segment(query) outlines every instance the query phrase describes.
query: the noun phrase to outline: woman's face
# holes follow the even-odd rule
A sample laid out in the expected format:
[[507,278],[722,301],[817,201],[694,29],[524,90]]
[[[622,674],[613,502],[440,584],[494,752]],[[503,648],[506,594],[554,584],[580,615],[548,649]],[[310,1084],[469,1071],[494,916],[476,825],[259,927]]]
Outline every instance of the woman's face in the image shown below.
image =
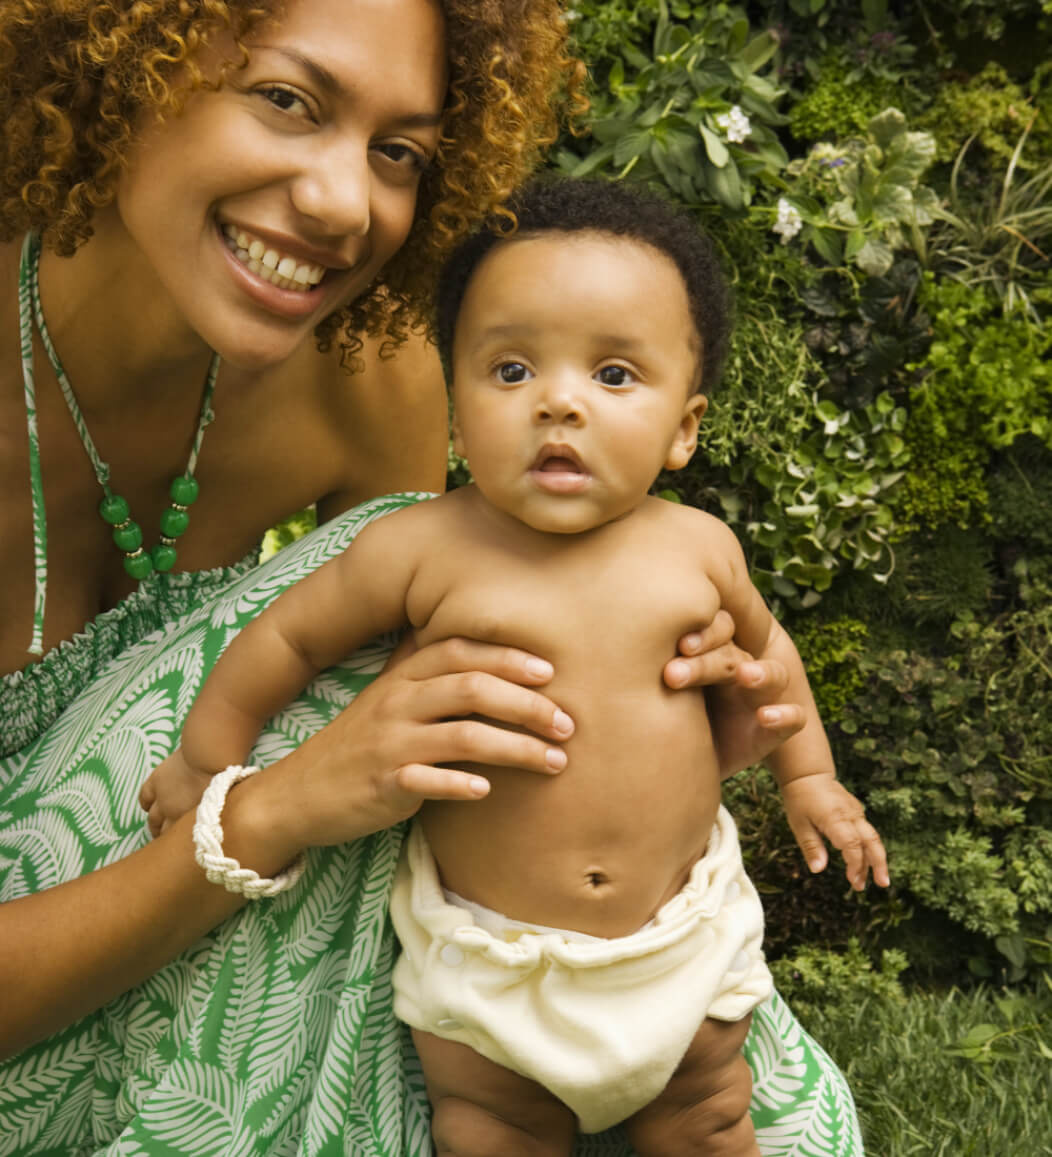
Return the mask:
[[279,23],[265,28],[251,41],[248,67],[231,71],[219,92],[194,92],[179,115],[145,125],[119,184],[114,212],[129,252],[129,274],[143,268],[193,331],[232,364],[259,369],[282,362],[327,314],[361,294],[404,241],[412,223],[421,173],[436,151],[446,84],[444,25],[438,0],[290,0]]

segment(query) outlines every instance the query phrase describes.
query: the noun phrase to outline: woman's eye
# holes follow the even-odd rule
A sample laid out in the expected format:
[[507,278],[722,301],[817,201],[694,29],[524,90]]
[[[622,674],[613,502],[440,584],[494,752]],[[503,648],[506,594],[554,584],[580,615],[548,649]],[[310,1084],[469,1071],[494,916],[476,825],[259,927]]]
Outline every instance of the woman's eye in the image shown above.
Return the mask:
[[310,117],[310,111],[305,101],[295,91],[280,85],[269,85],[257,91],[274,107],[282,112],[293,114],[306,118]]
[[618,365],[609,365],[603,367],[597,372],[596,377],[602,385],[615,387],[628,385],[633,379],[628,370]]
[[422,172],[429,165],[429,158],[420,150],[401,143],[394,142],[378,145],[377,149],[388,159],[397,165],[407,167]]
[[516,384],[525,381],[530,376],[529,371],[522,363],[514,362],[509,362],[499,366],[497,370],[497,375],[500,381],[507,384]]

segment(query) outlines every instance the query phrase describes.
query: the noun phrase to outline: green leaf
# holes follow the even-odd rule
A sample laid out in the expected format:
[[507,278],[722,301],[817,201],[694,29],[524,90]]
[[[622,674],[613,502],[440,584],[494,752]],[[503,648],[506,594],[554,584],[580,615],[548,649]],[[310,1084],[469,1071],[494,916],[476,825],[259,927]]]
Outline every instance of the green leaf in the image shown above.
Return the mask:
[[765,30],[748,42],[742,52],[742,61],[750,73],[755,73],[767,63],[775,54],[779,45],[779,40],[772,30]]
[[651,140],[651,132],[646,129],[634,129],[626,134],[616,145],[613,156],[613,160],[616,167],[620,168],[635,158],[644,154],[648,148]]
[[887,0],[862,0],[862,11],[866,29],[871,35],[884,29],[887,22]]
[[986,1044],[1001,1033],[999,1027],[992,1024],[981,1024],[972,1027],[965,1036],[956,1043],[958,1047],[966,1049],[976,1049]]
[[588,175],[608,163],[614,155],[615,147],[613,143],[602,145],[583,159],[570,170],[570,176],[581,177]]
[[854,228],[849,231],[845,245],[845,249],[844,254],[845,260],[850,261],[857,255],[864,245],[866,240],[864,231],[860,228]]
[[902,112],[896,108],[890,107],[885,109],[870,120],[867,126],[867,131],[881,149],[887,148],[896,137],[906,131],[906,119]]
[[743,208],[745,203],[743,189],[737,167],[732,160],[725,167],[710,169],[706,175],[706,183],[710,191],[717,201],[730,209],[737,210]]
[[894,260],[893,252],[888,245],[881,241],[872,239],[867,241],[855,258],[855,263],[866,273],[872,276],[883,276],[891,267]]
[[817,251],[830,265],[839,266],[842,262],[842,250],[841,235],[835,230],[814,226],[809,229],[809,239]]
[[721,138],[704,124],[699,124],[698,128],[704,144],[709,159],[718,170],[726,166],[730,158],[729,152]]

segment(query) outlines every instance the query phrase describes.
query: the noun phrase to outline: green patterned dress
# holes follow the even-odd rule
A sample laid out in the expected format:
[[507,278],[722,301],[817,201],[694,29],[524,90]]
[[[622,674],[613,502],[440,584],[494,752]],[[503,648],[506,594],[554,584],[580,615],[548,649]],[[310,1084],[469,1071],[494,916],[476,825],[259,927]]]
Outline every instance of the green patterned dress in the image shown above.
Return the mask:
[[[91,1154],[196,1157],[279,1157],[297,1154],[339,1157],[428,1157],[427,1103],[415,1056],[391,1009],[390,974],[395,946],[387,915],[387,896],[403,833],[399,826],[345,846],[310,852],[306,877],[293,891],[249,905],[147,981],[72,1026],[0,1065],[0,1157],[81,1157]],[[182,720],[208,672],[233,635],[286,587],[344,548],[366,522],[420,496],[378,499],[320,528],[268,562],[196,574],[157,575],[34,666],[0,683],[0,902],[51,887],[126,856],[148,838],[136,797],[145,773],[175,748]],[[851,1095],[834,1065],[776,997],[756,1011],[746,1053],[754,1075],[753,1116],[762,1152],[769,1157],[855,1157],[862,1152]],[[254,750],[257,763],[273,763],[333,718],[378,672],[389,648],[380,640],[321,676],[267,727]],[[617,1130],[580,1141],[576,1157],[623,1157],[630,1152]]]

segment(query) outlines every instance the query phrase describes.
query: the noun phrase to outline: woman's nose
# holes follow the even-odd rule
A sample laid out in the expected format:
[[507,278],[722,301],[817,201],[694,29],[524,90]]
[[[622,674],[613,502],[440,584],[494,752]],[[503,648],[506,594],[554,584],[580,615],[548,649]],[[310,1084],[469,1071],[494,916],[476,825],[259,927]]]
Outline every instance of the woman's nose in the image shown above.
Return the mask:
[[291,186],[291,200],[298,213],[311,220],[318,231],[331,236],[351,235],[363,236],[369,231],[370,217],[371,176],[367,144],[349,142],[340,146],[334,145],[321,149],[293,180]]

